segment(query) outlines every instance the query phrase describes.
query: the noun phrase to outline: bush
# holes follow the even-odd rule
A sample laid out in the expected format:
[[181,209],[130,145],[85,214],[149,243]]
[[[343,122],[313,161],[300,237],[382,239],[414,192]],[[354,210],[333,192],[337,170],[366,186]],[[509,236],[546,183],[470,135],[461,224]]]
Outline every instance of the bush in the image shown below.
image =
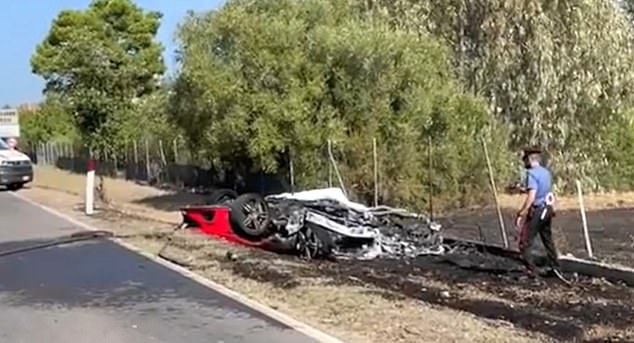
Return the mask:
[[77,132],[73,124],[71,115],[60,99],[54,96],[49,96],[44,102],[40,104],[39,108],[34,110],[23,111],[19,113],[20,117],[21,139],[20,145],[32,145],[44,142],[72,142],[78,137]]

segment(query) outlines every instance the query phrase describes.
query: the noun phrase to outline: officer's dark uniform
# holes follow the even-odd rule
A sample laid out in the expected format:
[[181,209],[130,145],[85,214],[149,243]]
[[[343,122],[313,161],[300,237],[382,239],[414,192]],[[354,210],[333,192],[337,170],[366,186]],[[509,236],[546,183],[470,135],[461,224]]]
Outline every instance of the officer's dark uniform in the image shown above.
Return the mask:
[[530,208],[521,228],[519,245],[520,251],[531,274],[535,274],[537,270],[536,266],[530,252],[534,244],[535,239],[538,234],[541,238],[547,253],[549,267],[555,272],[559,272],[559,265],[557,251],[552,236],[551,222],[554,215],[554,197],[552,193],[552,176],[549,170],[540,165],[528,166],[528,157],[532,154],[540,154],[540,150],[533,148],[524,150],[524,159],[527,169],[527,174],[525,182],[526,191],[535,190],[536,194],[535,199]]

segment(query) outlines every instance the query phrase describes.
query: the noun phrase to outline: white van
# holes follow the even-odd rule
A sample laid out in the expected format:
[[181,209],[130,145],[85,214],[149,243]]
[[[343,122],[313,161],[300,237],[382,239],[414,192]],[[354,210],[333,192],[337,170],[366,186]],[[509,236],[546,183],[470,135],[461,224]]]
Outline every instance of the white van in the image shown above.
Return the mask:
[[10,147],[4,140],[0,138],[0,185],[14,191],[20,189],[27,183],[33,181],[33,169],[32,162],[27,155],[17,150]]

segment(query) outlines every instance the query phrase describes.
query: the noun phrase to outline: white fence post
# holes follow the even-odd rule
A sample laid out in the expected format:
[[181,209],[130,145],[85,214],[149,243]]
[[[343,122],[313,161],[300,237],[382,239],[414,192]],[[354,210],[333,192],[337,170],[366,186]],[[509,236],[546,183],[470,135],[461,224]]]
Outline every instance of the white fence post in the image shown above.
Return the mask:
[[585,208],[583,198],[581,183],[579,180],[576,180],[576,186],[578,194],[578,199],[581,216],[582,220],[584,239],[586,248],[588,255],[588,257],[593,258],[593,251],[590,240],[588,228]]
[[85,193],[85,213],[88,215],[92,215],[94,212],[94,199],[95,177],[95,162],[91,155],[88,161],[87,166],[86,186]]

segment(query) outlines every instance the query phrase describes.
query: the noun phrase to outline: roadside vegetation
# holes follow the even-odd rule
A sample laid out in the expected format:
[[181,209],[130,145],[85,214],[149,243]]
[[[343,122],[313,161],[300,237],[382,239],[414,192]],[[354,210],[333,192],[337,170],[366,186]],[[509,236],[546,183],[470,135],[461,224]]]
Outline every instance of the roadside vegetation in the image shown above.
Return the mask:
[[[31,58],[33,72],[46,80],[45,99],[37,111],[21,113],[24,146],[68,147],[77,144],[96,158],[124,158],[150,182],[149,141],[159,139],[158,160],[176,161],[239,175],[261,172],[294,181],[297,189],[338,184],[327,150],[329,140],[334,144],[333,154],[350,197],[370,204],[374,199],[373,140],[377,141],[379,203],[424,211],[433,205],[436,211],[484,203],[491,204],[489,178],[482,142],[486,144],[499,186],[518,177],[517,150],[526,144],[544,145],[561,194],[574,190],[575,179],[581,179],[585,191],[620,193],[586,198],[597,255],[630,262],[632,244],[626,207],[632,207],[634,176],[634,101],[633,28],[627,1],[593,0],[445,0],[228,0],[220,9],[186,15],[176,30],[178,67],[168,74],[156,35],[162,15],[138,7],[130,0],[94,0],[87,9],[61,12]],[[547,287],[529,285],[509,275],[479,273],[445,264],[420,261],[306,262],[180,232],[169,246],[169,258],[238,292],[350,341],[433,342],[631,341],[632,293],[628,288],[601,280],[580,278],[577,290],[550,281]],[[77,211],[86,177],[46,166],[57,164],[49,160],[36,168],[35,186],[23,195],[99,227],[132,236],[125,241],[153,254],[167,241],[164,234],[180,221],[179,206],[203,201],[205,195],[170,191],[105,176],[99,189],[109,194],[110,203],[98,202],[99,213],[88,218]],[[455,211],[444,227],[492,243],[498,218],[494,211]],[[584,251],[576,210],[577,198],[561,196],[557,224],[563,252]],[[499,197],[504,210],[515,206],[516,196]],[[147,229],[157,234],[138,234]]]
[[[547,1],[483,0],[473,1],[387,0],[263,0],[259,1],[231,0],[217,10],[187,15],[175,33],[179,43],[177,71],[168,75],[156,37],[162,15],[144,10],[129,0],[94,0],[86,10],[61,11],[31,59],[33,72],[46,80],[46,98],[38,111],[22,117],[26,144],[54,141],[78,141],[96,155],[108,155],[124,148],[127,142],[150,135],[183,139],[198,164],[243,173],[258,171],[288,176],[292,159],[297,187],[323,186],[328,165],[323,153],[328,140],[336,141],[339,167],[352,196],[369,203],[373,196],[372,139],[376,139],[382,164],[380,202],[420,209],[428,208],[432,187],[435,206],[449,208],[478,203],[489,188],[480,140],[485,140],[499,180],[511,180],[516,174],[516,150],[527,143],[544,145],[562,191],[571,190],[577,177],[592,191],[630,190],[634,184],[634,126],[633,119],[634,53],[632,20],[627,9],[610,0]],[[430,144],[434,151],[432,160],[427,157]]]

